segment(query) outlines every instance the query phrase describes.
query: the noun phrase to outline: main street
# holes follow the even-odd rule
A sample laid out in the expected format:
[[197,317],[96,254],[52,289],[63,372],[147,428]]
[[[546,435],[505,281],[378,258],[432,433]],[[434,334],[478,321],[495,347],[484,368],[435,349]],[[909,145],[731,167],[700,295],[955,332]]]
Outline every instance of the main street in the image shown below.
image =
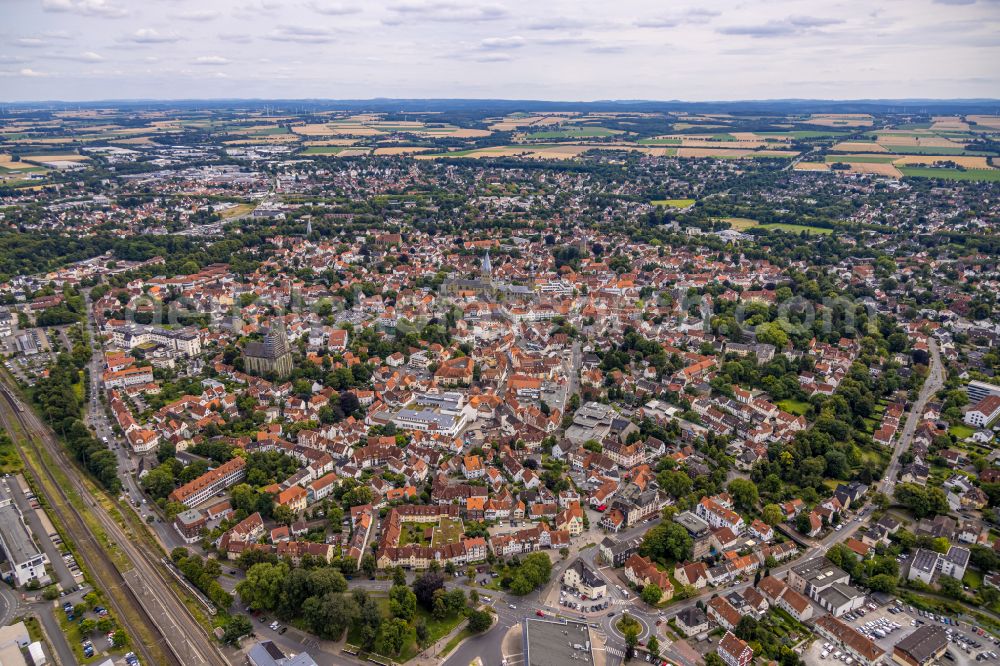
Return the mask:
[[930,364],[927,377],[909,413],[880,486],[880,491],[891,497],[901,466],[899,461],[902,454],[909,449],[927,403],[944,385],[945,375],[937,343],[933,338],[929,338],[930,356]]

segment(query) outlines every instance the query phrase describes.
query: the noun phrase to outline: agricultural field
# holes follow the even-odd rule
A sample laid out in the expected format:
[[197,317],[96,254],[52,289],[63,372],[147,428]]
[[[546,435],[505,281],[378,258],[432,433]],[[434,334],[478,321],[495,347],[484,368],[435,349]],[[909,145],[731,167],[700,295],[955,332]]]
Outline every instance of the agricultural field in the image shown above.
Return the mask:
[[674,208],[686,208],[693,205],[696,201],[693,199],[666,199],[662,200],[654,200],[649,203],[654,206],[660,206]]
[[892,163],[899,157],[894,155],[826,155],[826,163]]
[[1000,182],[1000,169],[973,169],[963,170],[952,168],[910,167],[901,167],[900,170],[903,176],[921,178],[938,178],[947,180]]
[[548,139],[567,138],[571,139],[592,138],[600,138],[613,136],[623,134],[622,130],[613,130],[601,127],[583,126],[585,127],[571,127],[555,130],[546,130],[528,133],[525,137],[531,139],[537,138],[544,139]]

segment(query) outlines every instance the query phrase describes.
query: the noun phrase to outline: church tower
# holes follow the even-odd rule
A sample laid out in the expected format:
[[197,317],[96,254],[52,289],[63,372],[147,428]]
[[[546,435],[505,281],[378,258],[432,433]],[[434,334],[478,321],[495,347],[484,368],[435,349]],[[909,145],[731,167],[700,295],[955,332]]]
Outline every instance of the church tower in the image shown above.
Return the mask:
[[488,249],[481,263],[481,267],[480,271],[482,279],[487,282],[492,282],[492,266]]

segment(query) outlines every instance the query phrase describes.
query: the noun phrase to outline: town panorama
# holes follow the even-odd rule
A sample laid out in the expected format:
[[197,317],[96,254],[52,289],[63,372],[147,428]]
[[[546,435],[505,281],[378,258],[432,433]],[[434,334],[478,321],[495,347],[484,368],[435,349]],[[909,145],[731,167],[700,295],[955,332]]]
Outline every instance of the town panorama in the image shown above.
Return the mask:
[[1000,120],[995,102],[568,103],[470,100],[276,101],[11,104],[0,109],[0,423],[1,663],[307,666],[363,663],[465,666],[616,666],[624,662],[696,666],[998,663],[1000,651],[1000,305]]

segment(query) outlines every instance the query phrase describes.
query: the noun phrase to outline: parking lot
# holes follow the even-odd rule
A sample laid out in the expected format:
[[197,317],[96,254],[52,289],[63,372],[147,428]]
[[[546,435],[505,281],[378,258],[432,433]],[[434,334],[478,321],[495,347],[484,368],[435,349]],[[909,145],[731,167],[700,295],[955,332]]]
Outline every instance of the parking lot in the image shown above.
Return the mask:
[[[1000,641],[979,628],[960,620],[923,611],[902,603],[891,603],[886,606],[872,608],[872,603],[840,618],[867,636],[890,655],[894,646],[920,626],[937,625],[943,627],[949,638],[949,647],[946,654],[938,663],[972,666],[976,664],[1000,664]],[[827,655],[826,659],[836,659],[835,649]],[[821,659],[823,650],[816,655]]]
[[560,593],[559,604],[564,607],[584,613],[590,613],[605,610],[609,607],[610,597],[603,597],[595,599],[588,598],[586,595],[581,595],[571,588],[562,584]]

